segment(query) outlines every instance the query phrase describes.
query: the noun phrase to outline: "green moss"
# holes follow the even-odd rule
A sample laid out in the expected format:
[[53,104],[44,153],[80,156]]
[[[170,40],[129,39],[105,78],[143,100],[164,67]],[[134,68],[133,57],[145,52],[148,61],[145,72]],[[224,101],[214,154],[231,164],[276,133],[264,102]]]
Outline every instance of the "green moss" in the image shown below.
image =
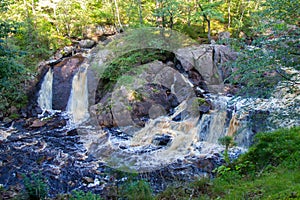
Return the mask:
[[114,85],[117,81],[122,81],[125,83],[129,84],[133,82],[134,81],[133,76],[140,73],[143,71],[143,68],[139,69],[136,67],[156,60],[166,61],[169,57],[171,57],[172,56],[170,52],[162,51],[164,50],[152,49],[142,49],[144,50],[139,50],[127,53],[121,56],[114,59],[109,63],[106,65],[105,70],[101,74],[101,78],[108,81],[109,84],[104,88],[109,91]]

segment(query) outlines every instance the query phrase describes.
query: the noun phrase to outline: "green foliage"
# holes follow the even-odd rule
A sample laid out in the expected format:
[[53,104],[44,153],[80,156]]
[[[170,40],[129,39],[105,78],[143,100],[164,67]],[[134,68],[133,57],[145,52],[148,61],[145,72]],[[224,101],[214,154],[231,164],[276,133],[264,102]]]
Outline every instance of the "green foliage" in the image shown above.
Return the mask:
[[291,78],[296,74],[288,73],[288,69],[300,69],[300,64],[298,55],[300,54],[299,49],[299,34],[297,34],[299,27],[294,30],[288,31],[280,31],[276,33],[275,31],[270,35],[258,38],[253,41],[254,46],[241,51],[237,60],[230,64],[234,71],[228,80],[233,84],[238,84],[241,86],[240,95],[243,95],[255,97],[261,97],[266,98],[270,97],[278,83],[284,81],[289,86],[293,86],[298,80]]
[[204,10],[199,10],[198,15],[202,17],[204,15],[205,15],[209,18],[207,19],[214,19],[222,21],[224,20],[223,15],[220,11],[219,6],[224,2],[220,1],[209,2],[205,1],[200,1],[197,3],[200,3],[203,9]]
[[88,192],[86,193],[80,190],[74,190],[76,191],[72,191],[71,197],[67,198],[70,200],[102,200],[102,199],[99,195],[91,193],[92,192]]
[[26,21],[21,23],[20,26],[19,30],[14,36],[13,40],[9,41],[12,43],[19,48],[19,49],[22,53],[21,58],[20,56],[19,62],[23,64],[27,69],[31,70],[35,70],[37,64],[40,60],[48,58],[51,54],[50,48],[51,44],[49,42],[49,37],[48,33],[43,32],[40,30],[35,29],[35,25],[33,19],[27,17]]
[[[168,56],[168,53],[164,51],[160,50],[150,49],[143,49],[145,50],[141,50],[127,53],[120,57],[118,57],[111,61],[105,69],[104,73],[101,76],[102,79],[109,80],[109,82],[108,89],[112,86],[122,77],[121,81],[125,83],[127,82],[131,82],[132,81],[130,77],[131,76],[125,76],[126,73],[131,74],[129,73],[134,74],[137,72],[135,68],[137,66],[145,64],[155,60],[166,60]],[[126,80],[123,79],[126,78]]]
[[289,129],[282,129],[272,132],[256,134],[256,143],[241,157],[235,162],[227,166],[223,165],[214,170],[218,174],[213,180],[209,179],[202,179],[187,186],[183,185],[180,187],[171,187],[167,189],[162,193],[157,195],[157,199],[299,199],[300,197],[300,140],[300,127],[296,127]]
[[31,200],[39,200],[46,199],[46,198],[48,194],[48,188],[46,182],[42,179],[41,174],[33,174],[33,173],[29,176],[24,176],[24,182],[26,199]]
[[138,181],[134,181],[127,184],[124,184],[123,187],[121,194],[122,197],[129,200],[150,200],[154,199],[152,195],[152,191],[150,186],[149,183],[143,180],[136,180]]
[[299,158],[300,148],[300,127],[296,127],[289,129],[280,129],[274,132],[260,133],[255,136],[255,142],[253,146],[249,150],[249,152],[241,157],[240,162],[245,162],[246,160],[250,164],[255,165],[256,170],[258,171],[274,167],[292,160],[298,162],[300,157]]
[[289,24],[297,24],[297,22],[299,26],[300,8],[300,2],[297,0],[268,0],[263,3],[263,7],[262,16],[269,16],[274,19],[277,20],[281,20]]
[[218,141],[221,145],[224,145],[226,150],[228,150],[230,146],[232,146],[234,144],[234,140],[232,136],[226,136],[219,138]]
[[154,11],[153,15],[158,18],[160,18],[162,19],[157,22],[162,23],[157,25],[161,25],[161,27],[168,27],[172,29],[175,21],[175,18],[179,17],[181,13],[181,6],[182,2],[179,0],[158,0],[157,3],[156,9]]
[[[10,21],[6,21],[0,20],[0,110],[4,111],[8,109],[11,105],[15,105],[18,108],[22,107],[26,102],[26,97],[24,93],[23,83],[25,82],[27,78],[24,74],[28,71],[23,67],[25,66],[18,62],[21,54],[19,50],[10,45],[8,41],[11,35],[18,33],[18,29],[20,24]],[[9,112],[4,114],[10,114]]]
[[225,162],[228,164],[230,163],[230,161],[228,153],[229,147],[233,146],[234,144],[235,146],[234,139],[232,136],[225,136],[220,138],[219,137],[218,141],[220,144],[225,146],[224,155]]
[[193,39],[198,39],[198,37],[206,37],[206,35],[204,35],[205,31],[205,28],[202,27],[204,26],[190,25],[183,24],[182,26],[176,26],[176,30],[177,30],[187,35]]

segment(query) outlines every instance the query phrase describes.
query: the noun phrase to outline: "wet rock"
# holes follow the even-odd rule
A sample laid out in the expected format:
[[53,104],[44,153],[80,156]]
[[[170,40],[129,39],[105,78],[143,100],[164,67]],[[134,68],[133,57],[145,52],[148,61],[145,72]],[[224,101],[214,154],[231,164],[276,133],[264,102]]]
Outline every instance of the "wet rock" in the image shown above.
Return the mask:
[[87,184],[94,183],[94,179],[90,177],[83,177],[82,179],[85,184]]
[[111,110],[109,107],[110,106],[104,106],[104,105],[100,103],[95,105],[94,105],[90,107],[90,110],[91,116],[96,118],[98,124],[103,127],[113,127],[115,123],[114,122]]
[[211,106],[207,104],[203,104],[199,106],[199,109],[200,113],[204,113],[202,114],[208,113],[211,107],[209,107]]
[[[231,73],[231,69],[226,69],[225,63],[229,60],[236,59],[237,55],[236,53],[232,51],[229,47],[222,45],[202,45],[198,46],[195,46],[179,49],[175,51],[176,58],[179,60],[185,71],[189,73],[192,81],[199,84],[201,79],[200,78],[200,74],[203,80],[201,83],[203,86],[206,85],[210,92],[216,93],[223,92],[224,88],[223,83],[224,79]],[[192,70],[196,70],[199,75],[195,74]]]
[[220,32],[218,35],[218,40],[223,40],[231,38],[230,37],[230,33],[226,31],[224,32]]
[[88,39],[84,40],[79,41],[79,44],[80,48],[91,48],[97,43],[95,41]]
[[170,144],[172,141],[172,136],[167,134],[161,134],[163,135],[158,134],[156,135],[155,135],[152,141],[152,144],[159,146],[165,146],[170,145]]
[[220,77],[224,80],[229,77],[234,69],[229,68],[226,64],[226,62],[232,61],[237,59],[238,54],[232,50],[227,46],[223,45],[215,45],[213,51],[213,61],[216,66],[217,66]]
[[141,120],[142,118],[149,117],[153,119],[168,114],[172,109],[179,105],[178,99],[175,95],[171,93],[171,90],[167,88],[160,85],[152,84],[148,84],[143,87],[135,91],[136,97],[131,101],[132,109],[131,116],[134,121],[135,119],[135,122],[140,124],[144,124],[144,121]]
[[65,46],[63,49],[63,51],[62,49],[60,53],[65,57],[73,55],[75,50],[73,46]]
[[37,120],[34,120],[30,126],[32,128],[38,128],[43,127],[46,123],[46,121],[42,121],[39,119],[35,119]]
[[171,119],[174,121],[178,122],[182,120],[182,114],[180,113],[173,118]]
[[72,81],[74,76],[78,70],[79,66],[81,65],[85,58],[81,55],[75,55],[75,56],[68,58],[67,58],[58,64],[53,67],[53,87],[52,108],[55,110],[60,110],[64,111],[66,109],[71,90],[72,86]]
[[8,117],[4,117],[3,121],[6,125],[7,124],[13,121],[13,120]]
[[78,133],[77,129],[73,129],[67,132],[68,137],[69,136],[73,136],[78,135]]

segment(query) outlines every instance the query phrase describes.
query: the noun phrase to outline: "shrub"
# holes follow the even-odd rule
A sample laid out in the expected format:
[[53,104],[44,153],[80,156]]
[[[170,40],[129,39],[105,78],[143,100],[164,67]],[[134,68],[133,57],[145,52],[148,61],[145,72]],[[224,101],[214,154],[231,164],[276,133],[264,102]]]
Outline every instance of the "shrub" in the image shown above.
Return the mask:
[[78,190],[74,190],[76,191],[73,191],[70,198],[68,199],[71,200],[102,200],[102,199],[99,195],[95,194],[94,194],[90,192],[85,193],[85,192]]
[[41,178],[41,174],[36,174],[32,173],[30,176],[26,176],[24,177],[24,181],[25,193],[26,199],[31,200],[39,200],[46,199],[46,198],[48,194],[48,187],[45,181]]
[[121,193],[122,197],[123,197],[129,200],[150,200],[154,199],[152,195],[152,192],[149,183],[143,180],[136,180],[138,181],[129,182],[128,184],[124,184],[122,188],[123,188]]
[[299,163],[300,159],[299,155],[300,153],[300,127],[295,127],[290,129],[280,129],[273,132],[260,133],[255,136],[255,141],[254,145],[250,148],[248,152],[239,159],[239,162],[242,163],[248,162],[248,166],[250,165],[255,166],[255,170],[258,171],[265,169],[270,169],[277,166],[281,164],[288,165],[295,163]]

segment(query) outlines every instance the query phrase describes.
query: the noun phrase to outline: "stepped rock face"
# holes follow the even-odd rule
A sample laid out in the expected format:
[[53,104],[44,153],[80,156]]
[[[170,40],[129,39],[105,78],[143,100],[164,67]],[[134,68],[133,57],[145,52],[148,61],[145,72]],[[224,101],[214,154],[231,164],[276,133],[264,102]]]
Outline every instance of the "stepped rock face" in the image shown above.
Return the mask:
[[[225,62],[236,59],[237,54],[224,45],[198,45],[179,49],[174,52],[177,62],[172,64],[155,61],[147,65],[135,67],[141,69],[142,73],[135,73],[134,76],[129,73],[122,76],[134,80],[130,87],[132,89],[123,88],[118,97],[122,96],[122,99],[116,97],[117,91],[120,90],[122,83],[118,83],[111,93],[105,95],[99,88],[95,89],[94,81],[89,83],[90,94],[94,93],[99,94],[95,97],[97,105],[91,104],[90,110],[94,116],[98,119],[100,125],[109,127],[116,126],[118,121],[120,126],[125,126],[133,123],[133,121],[139,124],[144,124],[143,120],[150,117],[151,106],[160,102],[161,110],[156,106],[153,111],[156,117],[161,116],[157,113],[166,114],[170,112],[170,107],[169,102],[161,100],[169,97],[166,93],[167,90],[179,103],[186,99],[192,95],[202,96],[201,92],[198,94],[192,87],[198,87],[206,92],[215,93],[224,92],[224,79],[230,75],[231,69],[225,68]],[[93,66],[97,65],[99,71],[112,53],[106,50],[94,51]],[[138,92],[136,90],[145,91],[141,92],[150,94],[151,98],[134,99],[130,99],[131,92]],[[156,95],[151,95],[151,91],[146,87],[152,84],[161,85],[165,91],[156,88],[152,90],[158,90]],[[101,75],[97,74],[98,77],[101,83]],[[111,107],[113,103],[115,112]],[[123,120],[119,120],[122,116]],[[142,97],[146,96],[141,94]],[[124,98],[126,96],[129,98]]]
[[[117,83],[112,92],[101,99],[99,104],[93,105],[90,109],[94,116],[96,116],[101,126],[126,126],[136,124],[143,126],[146,119],[154,118],[172,113],[174,108],[181,102],[194,94],[192,86],[184,76],[176,70],[159,61],[155,61],[136,68],[142,69],[140,73],[132,74],[125,77],[133,81],[128,84],[121,81]],[[107,97],[111,95],[111,99]]]
[[72,86],[72,80],[78,69],[84,60],[84,57],[79,54],[72,57],[68,58],[61,62],[57,64],[53,67],[53,95],[52,108],[55,110],[60,110],[64,111],[66,109]]
[[181,63],[185,71],[189,72],[193,69],[199,72],[203,78],[210,92],[214,93],[223,92],[224,86],[223,82],[225,78],[227,78],[230,74],[232,69],[227,68],[224,64],[228,61],[231,61],[237,58],[237,53],[232,51],[229,47],[222,45],[201,45],[199,46],[193,46],[179,49],[175,51],[176,57]]

